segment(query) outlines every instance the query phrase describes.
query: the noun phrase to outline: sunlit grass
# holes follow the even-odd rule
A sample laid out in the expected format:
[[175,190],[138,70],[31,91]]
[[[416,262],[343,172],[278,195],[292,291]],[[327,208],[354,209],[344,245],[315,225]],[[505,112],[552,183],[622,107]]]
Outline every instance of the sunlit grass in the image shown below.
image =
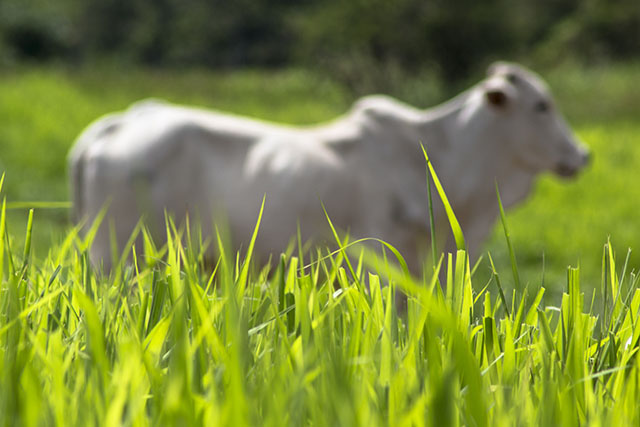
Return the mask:
[[[157,249],[143,229],[143,248],[131,263],[120,264],[108,275],[97,272],[88,261],[89,237],[80,237],[75,228],[41,260],[31,255],[32,216],[26,217],[25,248],[17,252],[5,228],[6,206],[2,204],[0,218],[0,423],[34,425],[460,425],[637,425],[640,420],[639,394],[640,294],[637,276],[616,259],[608,243],[599,262],[602,272],[598,299],[582,292],[579,268],[566,270],[565,292],[558,307],[544,304],[544,287],[530,286],[521,291],[496,294],[474,281],[464,250],[439,259],[433,277],[418,282],[393,264],[398,254],[386,246],[387,259],[342,240],[343,249],[282,256],[272,269],[253,264],[250,242],[245,256],[229,252],[221,235],[215,239],[219,254],[215,266],[204,265],[200,236],[167,223],[168,243]],[[409,295],[404,314],[397,309],[397,291]],[[440,277],[448,286],[440,292]]]

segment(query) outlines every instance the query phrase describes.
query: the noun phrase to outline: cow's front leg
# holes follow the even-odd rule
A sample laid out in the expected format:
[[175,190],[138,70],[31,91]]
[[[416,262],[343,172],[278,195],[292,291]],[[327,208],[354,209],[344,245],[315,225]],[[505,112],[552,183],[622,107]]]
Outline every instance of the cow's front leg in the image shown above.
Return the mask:
[[483,244],[492,232],[495,221],[495,215],[488,215],[478,215],[468,220],[461,222],[467,250],[471,263],[475,263],[482,251]]

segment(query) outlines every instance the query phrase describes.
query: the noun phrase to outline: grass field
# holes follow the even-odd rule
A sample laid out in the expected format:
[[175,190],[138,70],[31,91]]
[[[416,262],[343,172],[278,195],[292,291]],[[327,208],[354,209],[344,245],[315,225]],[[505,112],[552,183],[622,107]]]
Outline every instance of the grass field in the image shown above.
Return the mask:
[[[94,273],[88,260],[89,239],[80,239],[74,230],[42,260],[34,260],[29,247],[33,222],[28,218],[24,251],[9,249],[6,239],[0,239],[0,271],[5,272],[0,294],[0,422],[5,425],[235,425],[405,426],[598,425],[637,425],[640,420],[640,365],[637,353],[640,345],[638,276],[617,267],[610,249],[603,256],[604,278],[600,303],[587,297],[587,312],[583,312],[585,296],[581,291],[579,268],[568,271],[567,290],[558,306],[545,306],[542,286],[529,298],[523,293],[476,291],[463,250],[447,260],[447,292],[443,294],[436,279],[416,284],[405,271],[367,253],[351,258],[342,250],[332,254],[320,251],[314,260],[283,256],[273,274],[251,263],[252,240],[245,260],[225,251],[220,235],[217,240],[222,256],[213,271],[203,265],[197,236],[179,235],[169,222],[169,244],[159,251],[145,237],[145,257],[105,277]],[[395,289],[408,295],[405,315],[399,316],[396,310]],[[5,206],[0,211],[0,236],[5,234]]]
[[[560,69],[548,72],[548,79],[577,133],[595,152],[595,162],[578,180],[563,182],[549,176],[542,177],[529,201],[506,216],[518,262],[517,273],[528,290],[513,292],[512,266],[501,226],[486,245],[498,269],[494,277],[485,258],[472,278],[461,252],[445,275],[449,284],[444,296],[435,282],[416,283],[400,270],[370,255],[334,253],[304,269],[310,258],[285,257],[272,274],[226,251],[214,271],[204,267],[196,244],[158,249],[145,244],[148,260],[162,255],[166,261],[118,268],[109,278],[96,274],[88,262],[87,241],[77,236],[64,209],[37,209],[31,222],[26,208],[0,210],[0,424],[49,425],[217,425],[639,425],[640,367],[637,354],[640,344],[640,294],[635,256],[626,261],[627,247],[639,246],[640,171],[638,65],[601,70]],[[311,123],[332,118],[350,106],[351,98],[340,86],[301,71],[224,73],[41,69],[28,68],[0,73],[0,169],[7,174],[0,193],[9,208],[26,201],[66,201],[65,155],[76,135],[94,118],[150,96],[293,123]],[[441,101],[448,95],[433,90],[433,83],[412,82],[397,91],[423,107]],[[397,315],[394,288],[410,295],[406,315]],[[420,99],[421,84],[432,99]],[[613,244],[602,250],[610,235]]]
[[[5,191],[9,202],[28,201],[68,201],[65,156],[74,139],[88,123],[105,113],[122,109],[140,98],[156,97],[284,122],[304,124],[327,120],[344,112],[353,101],[347,92],[336,84],[303,71],[211,73],[197,70],[165,72],[108,68],[73,70],[53,67],[45,69],[24,68],[0,73],[0,170],[6,171]],[[544,73],[556,95],[558,103],[579,136],[593,149],[594,164],[574,181],[562,181],[550,176],[541,177],[532,196],[525,204],[507,215],[524,283],[536,286],[543,282],[557,296],[565,281],[567,265],[581,265],[585,289],[593,288],[601,283],[599,258],[609,235],[619,256],[624,256],[628,248],[640,247],[640,222],[636,219],[640,205],[640,167],[640,144],[640,98],[635,80],[640,71],[639,64],[598,69],[561,68]],[[45,256],[52,241],[60,241],[69,225],[67,212],[63,209],[37,210],[34,248],[37,256]],[[433,105],[451,96],[430,81],[415,80],[396,90],[403,98],[420,106]],[[486,248],[496,260],[498,270],[507,273],[510,268],[501,229],[497,228]],[[25,211],[10,210],[9,229],[24,227]],[[489,277],[488,263],[483,263],[478,272],[480,282]],[[637,267],[640,263],[632,256],[630,265]]]

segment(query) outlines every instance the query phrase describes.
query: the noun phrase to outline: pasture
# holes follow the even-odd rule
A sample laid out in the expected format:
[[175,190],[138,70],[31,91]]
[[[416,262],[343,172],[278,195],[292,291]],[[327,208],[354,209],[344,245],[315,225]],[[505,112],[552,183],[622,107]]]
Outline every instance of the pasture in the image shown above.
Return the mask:
[[[587,299],[587,312],[578,268],[569,269],[566,290],[558,307],[544,304],[545,287],[540,287],[528,299],[526,292],[506,292],[498,284],[498,292],[475,290],[471,269],[462,250],[437,267],[432,279],[417,283],[384,259],[364,253],[350,258],[343,249],[334,253],[318,252],[314,259],[283,256],[272,274],[251,262],[255,233],[244,258],[225,251],[223,236],[215,236],[222,255],[213,271],[203,265],[197,235],[186,234],[184,247],[170,221],[168,245],[159,251],[145,236],[145,260],[135,259],[132,267],[118,268],[107,278],[92,270],[87,249],[91,239],[79,238],[75,229],[42,260],[36,260],[31,254],[32,218],[29,214],[22,252],[10,248],[10,239],[0,239],[0,270],[7,273],[0,292],[0,419],[5,424],[32,425],[395,425],[438,426],[637,424],[640,418],[638,399],[640,333],[638,276],[617,267],[610,247],[603,254],[602,300]],[[396,313],[396,289],[408,295],[405,315]],[[437,282],[439,268],[446,268],[447,291],[443,294]],[[0,211],[0,235],[5,233],[5,204]],[[401,257],[391,249],[388,257]]]
[[[6,171],[5,190],[10,208],[13,202],[48,201],[68,201],[65,155],[74,139],[87,124],[102,114],[123,109],[136,100],[154,97],[287,123],[309,124],[331,119],[347,110],[354,99],[344,89],[329,81],[300,70],[269,72],[250,71],[227,73],[213,73],[195,70],[165,72],[108,68],[75,70],[51,67],[47,69],[21,68],[3,72],[0,79],[0,170]],[[577,134],[594,151],[594,163],[575,180],[562,181],[548,175],[540,179],[532,197],[521,207],[506,214],[524,283],[539,286],[543,281],[556,297],[566,281],[566,266],[580,264],[585,288],[592,289],[600,284],[600,260],[603,245],[610,237],[619,256],[624,257],[628,248],[636,248],[640,243],[640,222],[636,220],[640,190],[635,184],[640,178],[640,148],[636,142],[640,131],[640,103],[635,82],[639,65],[597,69],[561,68],[541,73],[548,81],[559,105]],[[41,209],[35,213],[34,249],[37,256],[44,256],[52,242],[60,241],[69,225],[66,209]],[[434,105],[452,96],[432,80],[416,78],[396,88],[395,95],[421,108]],[[499,226],[484,250],[491,253],[499,271],[506,273],[510,270],[506,246]],[[26,212],[22,210],[9,210],[9,229],[22,229]],[[480,283],[490,277],[488,265],[485,261],[478,270]],[[632,255],[631,266],[640,265]]]
[[[314,123],[340,115],[353,101],[345,89],[304,71],[222,73],[128,70],[16,69],[0,73],[0,168],[6,175],[0,194],[8,203],[0,212],[0,378],[0,419],[3,424],[114,425],[202,424],[237,425],[636,425],[640,420],[638,405],[640,374],[637,353],[640,343],[638,265],[633,252],[627,261],[627,247],[639,248],[640,152],[640,106],[635,80],[639,66],[584,70],[571,67],[543,72],[572,127],[595,153],[594,163],[576,180],[564,182],[546,175],[538,183],[531,199],[505,216],[523,289],[514,290],[514,277],[502,226],[498,224],[484,252],[490,252],[497,270],[493,275],[486,257],[473,274],[461,255],[442,276],[451,282],[443,296],[431,278],[415,282],[392,264],[367,254],[337,252],[307,266],[316,252],[283,257],[272,275],[250,261],[226,252],[213,271],[202,264],[196,243],[183,248],[173,238],[164,250],[146,243],[146,254],[165,259],[118,269],[108,278],[95,273],[88,262],[87,240],[78,238],[65,209],[55,203],[67,201],[65,155],[76,135],[95,117],[150,96],[291,123]],[[432,82],[415,80],[396,89],[402,98],[424,108],[452,96]],[[395,288],[410,294],[406,316],[396,313]],[[48,202],[37,206],[31,219],[27,210],[35,202]]]

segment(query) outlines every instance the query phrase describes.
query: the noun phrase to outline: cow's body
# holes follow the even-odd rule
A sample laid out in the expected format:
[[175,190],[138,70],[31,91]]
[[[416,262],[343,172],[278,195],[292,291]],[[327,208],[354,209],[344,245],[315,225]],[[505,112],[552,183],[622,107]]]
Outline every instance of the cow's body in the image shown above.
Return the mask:
[[[108,201],[109,205],[107,224],[114,223],[118,244],[123,244],[144,212],[152,229],[163,230],[165,209],[180,222],[188,212],[191,218],[199,217],[205,233],[210,233],[213,220],[221,220],[228,225],[237,248],[250,237],[264,194],[267,200],[255,252],[264,259],[285,250],[299,223],[303,239],[317,239],[327,235],[328,228],[321,201],[336,226],[356,237],[376,237],[389,242],[403,252],[414,272],[420,269],[419,248],[426,245],[429,237],[425,166],[420,144],[427,148],[463,228],[472,253],[476,253],[498,215],[494,184],[497,180],[506,208],[525,198],[537,173],[553,169],[564,175],[574,174],[586,161],[586,151],[576,144],[561,118],[553,112],[545,87],[533,74],[517,66],[504,64],[495,66],[488,79],[446,104],[429,110],[418,110],[387,97],[378,96],[361,99],[346,115],[326,125],[310,127],[288,127],[213,112],[153,102],[133,105],[128,111],[98,120],[81,135],[70,155],[76,219],[92,221]],[[100,228],[92,248],[93,261],[110,265],[110,236],[106,225]],[[544,101],[548,108],[542,112],[539,103]],[[439,207],[435,215],[443,221]]]

